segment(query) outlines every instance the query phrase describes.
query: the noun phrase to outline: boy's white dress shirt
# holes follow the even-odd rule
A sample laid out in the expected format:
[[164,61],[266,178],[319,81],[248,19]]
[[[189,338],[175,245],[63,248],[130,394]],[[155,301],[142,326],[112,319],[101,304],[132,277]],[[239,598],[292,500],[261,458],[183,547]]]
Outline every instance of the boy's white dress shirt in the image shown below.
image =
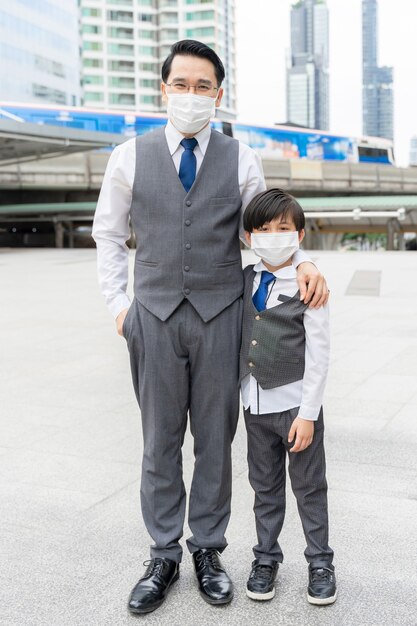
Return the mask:
[[[99,284],[111,314],[115,317],[123,310],[130,306],[130,300],[126,293],[128,278],[128,258],[129,250],[125,243],[130,238],[129,217],[136,164],[136,139],[132,138],[115,148],[110,157],[105,173],[95,214],[92,234],[97,246]],[[260,156],[246,144],[239,142],[239,159],[238,172],[239,186],[242,199],[241,215],[253,197],[266,189]],[[184,149],[180,144],[184,136],[168,121],[164,131],[176,171],[179,172],[181,157]],[[198,144],[194,151],[198,172],[207,149],[211,132],[211,126],[207,126],[195,135]],[[294,260],[295,266],[311,259],[302,251],[298,251]],[[241,237],[244,238],[243,231],[241,226]]]
[[[306,338],[305,359],[305,372],[302,380],[271,389],[263,390],[250,373],[241,382],[242,401],[245,409],[249,408],[252,414],[262,414],[282,412],[299,406],[299,416],[308,420],[317,420],[322,404],[328,369],[330,345],[329,316],[329,309],[327,304],[318,309],[306,308],[303,318]],[[266,309],[282,304],[278,295],[293,297],[298,290],[295,266],[291,265],[272,273],[277,279],[269,285]],[[258,288],[262,271],[269,271],[260,260],[254,267],[256,274],[253,285],[253,295]]]

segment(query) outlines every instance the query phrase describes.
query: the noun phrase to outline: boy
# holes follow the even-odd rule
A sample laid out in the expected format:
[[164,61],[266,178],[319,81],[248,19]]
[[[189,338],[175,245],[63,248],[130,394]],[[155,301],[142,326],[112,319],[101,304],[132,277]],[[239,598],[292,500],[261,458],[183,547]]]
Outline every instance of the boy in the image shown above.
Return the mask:
[[245,209],[243,220],[247,242],[261,260],[256,265],[245,268],[244,310],[240,367],[241,387],[248,441],[249,480],[255,492],[254,508],[258,543],[253,549],[255,557],[247,584],[247,595],[253,600],[270,600],[275,594],[274,581],[283,556],[278,540],[285,514],[286,451],[289,458],[289,473],[307,544],[305,555],[309,565],[308,601],[313,604],[332,604],[336,598],[336,583],[333,564],[333,552],[328,543],[327,484],[325,474],[322,401],[329,362],[329,331],[328,308],[310,309],[300,298],[292,258],[304,236],[305,218],[301,207],[293,197],[280,189],[271,189],[256,196]]

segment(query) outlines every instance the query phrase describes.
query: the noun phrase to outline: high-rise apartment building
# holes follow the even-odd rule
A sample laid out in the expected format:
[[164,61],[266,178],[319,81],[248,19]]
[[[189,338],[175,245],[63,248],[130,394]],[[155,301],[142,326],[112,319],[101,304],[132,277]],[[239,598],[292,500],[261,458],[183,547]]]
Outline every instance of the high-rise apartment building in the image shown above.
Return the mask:
[[0,99],[12,101],[52,103],[70,105],[80,104],[79,37],[78,4],[77,0],[0,0]]
[[291,7],[291,50],[287,70],[287,121],[313,128],[326,130],[329,126],[329,76],[328,72],[329,58],[329,39],[328,10],[325,0],[300,0]]
[[384,66],[378,67],[378,57],[377,0],[362,0],[362,21],[363,87],[362,91],[363,133],[367,135],[376,136],[393,139],[393,68]]
[[160,97],[161,66],[174,42],[183,39],[196,39],[212,47],[221,57],[226,69],[226,78],[223,84],[225,92],[221,110],[233,116],[236,108],[235,63],[235,29],[234,0],[80,0],[82,41],[82,65],[84,92],[84,102],[86,106],[152,111],[164,110]]

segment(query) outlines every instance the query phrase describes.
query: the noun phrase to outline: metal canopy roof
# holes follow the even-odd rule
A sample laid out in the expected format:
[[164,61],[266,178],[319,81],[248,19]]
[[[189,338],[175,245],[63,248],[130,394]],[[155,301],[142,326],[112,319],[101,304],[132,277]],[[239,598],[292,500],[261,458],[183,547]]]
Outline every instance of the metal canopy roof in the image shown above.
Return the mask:
[[377,196],[374,195],[370,196],[355,196],[321,197],[297,198],[297,200],[305,211],[309,211],[318,210],[322,211],[333,210],[352,210],[358,208],[364,210],[382,210],[403,208],[408,209],[417,209],[417,195],[413,195]]
[[[389,222],[395,221],[404,232],[417,232],[417,196],[366,196],[297,198],[305,213],[306,218],[314,221],[319,228],[321,232],[380,232],[386,228]],[[0,205],[0,219],[16,218],[21,220],[26,217],[47,216],[61,216],[66,216],[70,219],[76,216],[86,219],[92,218],[96,206],[96,202],[74,202],[72,203],[22,204],[14,205]]]
[[116,134],[47,125],[42,125],[10,120],[0,120],[0,165],[6,165],[18,162],[49,158],[66,154],[117,145],[126,139],[123,135]]

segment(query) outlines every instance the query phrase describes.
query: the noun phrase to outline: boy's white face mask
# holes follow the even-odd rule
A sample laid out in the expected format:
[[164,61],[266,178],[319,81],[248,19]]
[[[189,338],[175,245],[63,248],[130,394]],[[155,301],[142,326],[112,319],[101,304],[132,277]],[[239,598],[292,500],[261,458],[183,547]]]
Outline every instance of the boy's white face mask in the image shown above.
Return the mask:
[[216,102],[216,98],[188,93],[186,94],[167,94],[167,111],[168,115],[176,129],[183,133],[190,134],[194,134],[201,130],[210,120],[215,114]]
[[268,233],[251,233],[251,248],[257,256],[264,260],[272,266],[278,266],[286,262],[299,248],[299,236],[298,231],[288,231],[290,232]]

